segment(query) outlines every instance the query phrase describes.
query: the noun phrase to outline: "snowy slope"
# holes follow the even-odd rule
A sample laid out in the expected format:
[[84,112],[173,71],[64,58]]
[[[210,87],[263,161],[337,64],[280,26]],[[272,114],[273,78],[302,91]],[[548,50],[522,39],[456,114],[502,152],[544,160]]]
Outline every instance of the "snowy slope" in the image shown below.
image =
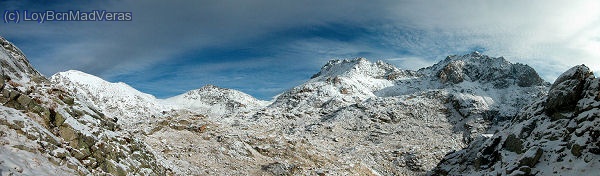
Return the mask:
[[[254,168],[261,166],[237,163],[260,158],[262,166],[273,162],[289,166],[295,165],[291,161],[303,163],[308,167],[297,173],[310,174],[318,162],[310,158],[322,158],[341,157],[342,161],[329,160],[323,168],[347,175],[357,169],[369,173],[392,174],[422,174],[433,167],[448,151],[460,149],[474,139],[486,133],[492,133],[496,126],[502,124],[532,100],[545,95],[547,86],[529,66],[511,63],[502,58],[495,58],[475,53],[461,56],[451,56],[435,65],[418,71],[402,70],[381,61],[371,62],[363,58],[347,60],[332,60],[308,81],[283,93],[270,105],[241,92],[209,85],[165,100],[160,100],[136,90],[122,83],[109,83],[97,77],[76,71],[60,73],[50,78],[53,82],[77,94],[80,101],[98,107],[110,116],[128,120],[126,130],[144,131],[137,136],[159,150],[152,151],[160,158],[165,158],[164,164],[177,174],[193,174],[206,167],[225,172],[219,162],[208,160],[210,166],[198,166],[194,157],[175,157],[169,153],[173,150],[192,156],[197,155],[188,151],[199,151],[213,157],[224,158],[238,166],[236,173],[255,172]],[[185,141],[198,141],[191,136],[213,139],[203,148],[179,150],[194,145],[176,140],[164,140],[168,136],[185,136]],[[284,140],[297,145],[289,146],[263,139],[270,139],[274,136],[283,135]],[[280,157],[269,153],[293,153],[295,147],[305,148],[301,153]],[[248,158],[241,150],[246,150],[256,156]],[[401,163],[399,167],[391,167],[389,163]],[[393,149],[397,152],[392,155],[384,154]],[[348,148],[354,148],[359,151],[348,153]],[[519,75],[531,75],[529,81]],[[215,153],[210,148],[224,149]],[[362,168],[353,168],[358,163]],[[174,110],[167,113],[161,113],[166,110]],[[230,136],[225,141],[222,136]]]
[[270,102],[258,100],[251,96],[242,92],[235,90],[222,88],[212,85],[206,85],[199,89],[189,91],[183,94],[166,99],[161,102],[173,105],[181,108],[185,108],[194,112],[211,116],[221,116],[233,113],[248,113],[266,106]]
[[142,120],[148,119],[152,117],[158,117],[162,115],[164,111],[169,111],[173,108],[159,102],[154,96],[141,92],[124,83],[111,83],[92,75],[80,71],[70,70],[71,71],[61,72],[54,75],[49,79],[52,83],[63,88],[69,92],[73,92],[79,100],[100,109],[104,114],[117,119],[119,124],[130,126]]
[[572,68],[561,75],[552,86],[547,97],[539,98],[532,104],[526,107],[497,133],[492,136],[479,138],[464,149],[450,154],[445,157],[431,174],[436,175],[530,175],[594,175],[600,172],[600,79],[594,77],[591,71],[585,66],[581,65]]

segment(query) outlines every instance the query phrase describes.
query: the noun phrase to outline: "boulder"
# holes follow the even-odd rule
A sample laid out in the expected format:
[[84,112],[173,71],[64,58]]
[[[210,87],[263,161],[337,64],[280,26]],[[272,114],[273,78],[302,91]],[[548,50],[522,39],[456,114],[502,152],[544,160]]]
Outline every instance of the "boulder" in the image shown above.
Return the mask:
[[503,145],[503,148],[507,149],[506,150],[514,152],[518,154],[523,153],[524,148],[523,145],[523,141],[520,139],[515,136],[517,135],[511,134],[506,139]]
[[583,89],[587,78],[593,77],[593,74],[586,65],[579,65],[570,69],[558,77],[552,85],[548,94],[548,97],[545,103],[545,108],[547,116],[555,116],[554,113],[564,111],[573,110],[576,105],[578,100],[582,98]]
[[519,166],[525,166],[534,167],[538,162],[543,153],[543,151],[540,147],[534,146],[536,147],[532,147],[525,152],[521,157],[519,160]]
[[571,154],[572,154],[577,157],[581,156],[582,154],[582,146],[581,146],[577,144],[573,144],[571,148]]
[[23,94],[17,98],[17,102],[23,106],[24,107],[29,107],[29,105],[32,101],[32,99],[28,96]]

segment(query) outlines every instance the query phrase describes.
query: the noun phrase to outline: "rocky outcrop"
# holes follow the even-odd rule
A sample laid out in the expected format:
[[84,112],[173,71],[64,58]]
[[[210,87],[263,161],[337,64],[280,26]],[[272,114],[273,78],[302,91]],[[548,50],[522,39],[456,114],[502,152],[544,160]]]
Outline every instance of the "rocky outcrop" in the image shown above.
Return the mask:
[[526,107],[506,125],[491,137],[481,137],[477,139],[464,149],[447,155],[430,174],[435,175],[480,175],[484,174],[497,175],[566,175],[593,174],[598,172],[597,168],[600,164],[600,117],[600,78],[595,78],[586,66],[580,65],[570,69],[559,77],[550,89],[547,97],[539,99],[534,103]]
[[591,79],[594,77],[593,73],[589,69],[589,68],[583,65],[579,65],[572,68],[560,75],[552,85],[548,94],[548,97],[545,104],[547,115],[556,119],[559,114],[554,114],[555,112],[566,111],[573,111],[576,106],[578,101],[584,96],[583,91],[587,79]]
[[5,77],[3,71],[4,70],[0,70],[0,91],[4,89],[5,83]]
[[[101,175],[105,174],[120,175],[134,174],[145,175],[162,175],[167,174],[167,170],[157,162],[156,158],[145,144],[128,133],[120,130],[119,126],[113,121],[114,117],[108,117],[98,112],[97,108],[75,99],[73,94],[52,84],[34,69],[30,65],[26,58],[20,50],[1,37],[0,57],[2,78],[7,84],[2,85],[0,100],[0,129],[5,135],[0,135],[0,155],[3,159],[0,163],[0,171],[2,175],[8,174],[41,175],[63,174],[68,175]],[[45,163],[45,167],[39,167],[40,163]]]

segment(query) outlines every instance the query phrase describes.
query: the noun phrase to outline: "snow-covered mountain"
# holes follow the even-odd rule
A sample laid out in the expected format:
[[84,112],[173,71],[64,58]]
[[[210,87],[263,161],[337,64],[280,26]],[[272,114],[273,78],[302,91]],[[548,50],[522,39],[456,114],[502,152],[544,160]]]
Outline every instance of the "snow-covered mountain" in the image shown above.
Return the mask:
[[270,102],[258,100],[251,96],[240,91],[218,87],[213,85],[207,85],[198,89],[189,91],[183,94],[166,99],[162,101],[164,103],[187,109],[197,113],[212,116],[221,116],[234,113],[248,113],[266,106]]
[[584,64],[572,68],[559,76],[550,89],[548,96],[540,98],[533,103],[527,106],[507,124],[492,136],[478,138],[465,149],[448,154],[440,163],[431,174],[436,175],[582,175],[594,175],[600,172],[600,78],[595,78],[592,72]]
[[242,92],[210,85],[170,98],[162,100],[141,92],[123,83],[112,83],[79,71],[59,72],[47,80],[31,67],[22,53],[13,45],[3,39],[0,57],[2,68],[0,86],[0,173],[33,175],[60,172],[66,175],[130,175],[217,175],[225,173],[233,175],[422,175],[426,174],[477,175],[491,173],[520,175],[535,174],[568,174],[598,172],[592,168],[598,168],[598,119],[600,100],[600,79],[594,77],[585,66],[578,66],[563,74],[552,86],[542,80],[532,68],[526,65],[509,63],[505,58],[486,56],[476,52],[458,56],[449,56],[432,66],[418,70],[403,70],[381,61],[373,62],[363,58],[330,61],[308,81],[280,94],[272,103],[258,100]]
[[394,85],[394,80],[411,78],[418,75],[413,71],[400,70],[392,65],[380,61],[373,63],[364,58],[359,58],[350,60],[332,60],[322,67],[320,72],[312,76],[312,78],[305,83],[289,90],[278,96],[274,102],[270,107],[284,110],[294,114],[303,113],[327,113],[339,108],[358,103],[375,96],[374,92]]
[[[548,83],[544,83],[534,70],[525,65],[510,63],[501,57],[497,58],[486,56],[476,52],[461,56],[450,56],[433,66],[416,71],[402,70],[380,61],[373,63],[363,58],[348,60],[334,60],[329,62],[307,82],[291,89],[279,96],[275,102],[263,111],[259,111],[255,116],[259,123],[265,123],[287,133],[288,138],[308,139],[309,143],[318,144],[323,153],[338,153],[333,155],[344,158],[343,161],[360,161],[361,165],[377,173],[385,175],[407,175],[422,174],[436,165],[446,152],[462,148],[476,137],[494,132],[496,124],[503,124],[518,112],[521,107],[546,94]],[[350,163],[331,162],[339,169],[344,168],[352,170]],[[530,75],[532,81],[525,80],[521,75]],[[361,149],[349,153],[348,148]],[[391,149],[397,153],[386,155]],[[347,174],[345,170],[337,174]],[[448,81],[449,77],[455,81]]]
[[457,84],[465,81],[476,82],[493,85],[496,88],[505,88],[511,85],[516,85],[522,87],[540,86],[544,84],[544,82],[533,68],[519,63],[513,64],[501,57],[494,58],[494,57],[487,56],[475,51],[475,52],[465,55],[460,56],[456,55],[450,56],[436,64],[430,67],[424,68],[419,70],[420,73],[427,74],[433,76],[438,77],[440,81],[444,83]]

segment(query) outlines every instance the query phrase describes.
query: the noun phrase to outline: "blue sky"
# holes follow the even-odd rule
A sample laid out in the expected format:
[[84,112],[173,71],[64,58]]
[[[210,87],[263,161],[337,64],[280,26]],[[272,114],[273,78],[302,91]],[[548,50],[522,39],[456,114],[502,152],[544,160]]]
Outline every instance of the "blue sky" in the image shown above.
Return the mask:
[[488,1],[472,0],[448,1],[436,0],[414,1],[328,1],[324,0],[302,1],[258,0],[246,1],[228,0],[212,1],[149,1],[79,1],[75,3],[66,1],[38,4],[25,1],[1,1],[0,6],[5,10],[54,11],[75,10],[87,11],[100,10],[133,13],[133,20],[128,22],[48,22],[40,24],[32,22],[1,23],[0,34],[20,47],[39,71],[48,76],[57,72],[75,69],[96,75],[112,82],[124,82],[144,92],[163,98],[169,97],[209,84],[240,90],[265,100],[305,81],[330,59],[365,57],[371,60],[383,60],[405,69],[416,69],[434,64],[448,55],[467,53],[476,50],[491,56],[503,56],[512,62],[524,63],[533,67],[548,81],[553,81],[560,73],[574,65],[586,64],[598,73],[600,66],[600,1]]

